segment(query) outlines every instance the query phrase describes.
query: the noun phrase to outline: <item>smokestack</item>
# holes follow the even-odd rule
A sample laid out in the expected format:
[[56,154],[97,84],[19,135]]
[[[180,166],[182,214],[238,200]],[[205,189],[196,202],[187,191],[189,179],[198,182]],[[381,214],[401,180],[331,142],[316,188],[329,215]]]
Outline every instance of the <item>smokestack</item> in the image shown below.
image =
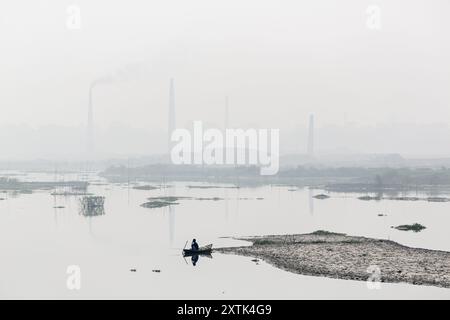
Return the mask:
[[172,133],[175,129],[175,95],[174,82],[174,78],[170,79],[169,100],[168,124],[168,154],[170,155],[172,145],[171,138]]
[[95,151],[94,123],[93,106],[93,91],[96,86],[100,84],[105,84],[112,83],[114,80],[112,76],[104,76],[94,80],[91,84],[89,88],[89,103],[88,112],[87,135],[87,150],[88,156],[87,154],[88,159],[93,159]]
[[92,97],[93,85],[91,85],[89,89],[89,103],[88,110],[87,131],[87,151],[88,157],[91,157],[94,151],[94,123],[93,114]]
[[312,113],[309,118],[309,130],[308,137],[307,152],[308,156],[314,156],[314,116]]

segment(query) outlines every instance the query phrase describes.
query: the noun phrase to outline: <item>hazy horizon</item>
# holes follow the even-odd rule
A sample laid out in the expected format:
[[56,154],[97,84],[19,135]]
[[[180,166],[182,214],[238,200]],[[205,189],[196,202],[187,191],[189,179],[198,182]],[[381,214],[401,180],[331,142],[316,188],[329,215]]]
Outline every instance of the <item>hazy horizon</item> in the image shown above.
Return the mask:
[[[450,125],[428,125],[398,124],[371,126],[361,126],[354,125],[331,125],[317,126],[315,132],[316,137],[315,141],[316,145],[315,152],[317,156],[335,155],[380,154],[398,154],[406,158],[431,158],[450,157],[450,153],[441,147],[450,143]],[[11,125],[9,126],[0,126],[0,133],[3,138],[0,142],[1,153],[0,160],[10,159],[15,160],[56,159],[60,160],[83,159],[86,154],[86,127],[82,125],[78,126],[63,126],[51,125],[39,127],[34,127],[27,125]],[[149,128],[135,128],[118,122],[106,128],[96,130],[96,153],[99,159],[134,156],[150,156],[166,154],[166,131]],[[280,130],[280,155],[307,154],[307,145],[308,129],[306,123],[289,130]],[[214,123],[207,125],[215,129]],[[7,136],[15,137],[7,140]],[[184,127],[189,128],[187,123]],[[421,147],[417,149],[419,143]]]
[[250,128],[277,128],[281,130],[281,153],[305,153],[308,116],[313,112],[316,120],[316,153],[394,153],[425,156],[450,155],[443,146],[450,142],[450,89],[450,44],[447,40],[450,23],[444,16],[450,6],[447,1],[375,1],[381,11],[380,30],[367,28],[367,8],[373,2],[349,1],[344,4],[332,0],[309,1],[230,1],[218,3],[202,0],[188,1],[77,1],[81,20],[80,29],[67,28],[69,1],[48,0],[32,3],[17,1],[0,4],[0,31],[3,66],[0,75],[0,105],[1,157],[70,157],[85,150],[89,89],[94,82],[93,101],[97,150],[110,154],[157,154],[165,152],[170,78],[175,78],[176,122],[179,127],[188,126],[191,121],[199,120],[222,129],[225,115],[225,96],[229,97],[229,122],[231,127]]
[[[0,253],[0,299],[133,299],[178,300],[161,308],[171,317],[276,316],[281,311],[305,313],[294,304],[279,306],[272,299],[450,299],[450,272],[450,36],[450,0],[214,0],[0,0]],[[159,311],[150,305],[150,313]]]

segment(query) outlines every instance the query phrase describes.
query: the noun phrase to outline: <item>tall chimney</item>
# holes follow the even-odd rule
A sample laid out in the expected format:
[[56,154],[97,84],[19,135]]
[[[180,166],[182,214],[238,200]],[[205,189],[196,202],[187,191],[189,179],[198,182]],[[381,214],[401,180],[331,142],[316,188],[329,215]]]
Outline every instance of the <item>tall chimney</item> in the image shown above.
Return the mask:
[[307,152],[308,156],[314,156],[314,116],[312,113],[309,118],[309,128],[308,137]]

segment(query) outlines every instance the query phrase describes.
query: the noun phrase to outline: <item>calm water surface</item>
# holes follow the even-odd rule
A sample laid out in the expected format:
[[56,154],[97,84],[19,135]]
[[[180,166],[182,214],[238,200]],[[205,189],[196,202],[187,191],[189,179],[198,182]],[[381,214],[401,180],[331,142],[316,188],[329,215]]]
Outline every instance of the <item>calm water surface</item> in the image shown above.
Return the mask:
[[[392,240],[409,246],[450,251],[450,203],[434,203],[423,201],[363,201],[356,198],[361,195],[332,193],[330,199],[320,200],[311,198],[320,190],[299,189],[295,191],[285,186],[266,186],[255,188],[188,188],[189,185],[206,186],[206,183],[170,183],[167,188],[148,191],[134,189],[126,184],[103,184],[90,186],[88,192],[106,197],[104,215],[87,217],[80,213],[79,196],[52,196],[50,191],[38,191],[31,194],[0,194],[6,200],[0,201],[0,250],[2,257],[0,267],[0,298],[7,298],[224,298],[375,298],[450,298],[450,290],[431,287],[400,284],[382,284],[380,290],[369,290],[365,282],[350,281],[297,275],[273,267],[263,262],[254,263],[251,258],[213,253],[213,258],[201,257],[195,267],[189,258],[184,259],[180,253],[187,240],[197,238],[201,244],[213,243],[216,247],[248,244],[225,237],[276,234],[306,233],[321,229],[344,233]],[[168,195],[202,198],[218,197],[222,200],[180,200],[178,205],[163,208],[149,209],[140,206],[148,197]],[[66,271],[69,264],[81,267],[81,290],[68,290],[66,283],[68,276]],[[397,231],[390,226],[415,223],[424,224],[428,228],[418,233]],[[77,177],[35,174],[19,177],[24,180],[69,180]]]

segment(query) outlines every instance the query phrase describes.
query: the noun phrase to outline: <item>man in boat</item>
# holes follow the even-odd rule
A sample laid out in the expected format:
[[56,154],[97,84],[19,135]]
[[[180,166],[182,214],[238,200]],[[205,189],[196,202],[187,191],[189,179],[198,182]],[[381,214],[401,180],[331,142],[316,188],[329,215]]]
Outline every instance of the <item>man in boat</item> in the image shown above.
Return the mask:
[[197,242],[196,243],[196,239],[193,239],[191,245],[191,250],[197,251],[198,249],[199,251],[199,246]]

